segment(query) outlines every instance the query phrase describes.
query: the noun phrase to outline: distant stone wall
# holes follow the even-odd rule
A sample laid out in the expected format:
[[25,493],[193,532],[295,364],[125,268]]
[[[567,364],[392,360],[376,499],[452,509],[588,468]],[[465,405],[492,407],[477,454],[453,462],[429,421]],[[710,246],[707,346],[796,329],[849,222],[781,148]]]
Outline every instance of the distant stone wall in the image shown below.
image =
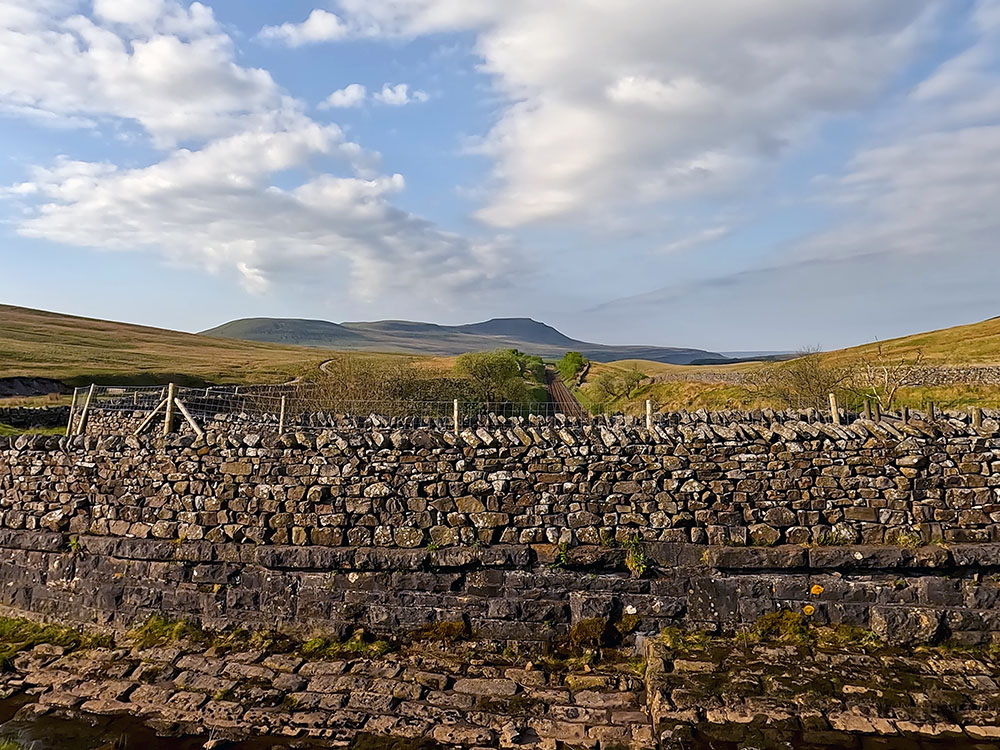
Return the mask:
[[[960,385],[1000,386],[1000,367],[985,365],[979,366],[970,365],[966,366],[921,366],[913,369],[912,385],[926,387]],[[725,383],[735,385],[745,385],[748,381],[748,375],[744,372],[706,368],[698,370],[658,374],[652,378],[653,382],[706,382]]]
[[0,423],[20,429],[27,429],[41,427],[49,428],[66,426],[69,416],[69,406],[53,406],[51,407],[0,407]]

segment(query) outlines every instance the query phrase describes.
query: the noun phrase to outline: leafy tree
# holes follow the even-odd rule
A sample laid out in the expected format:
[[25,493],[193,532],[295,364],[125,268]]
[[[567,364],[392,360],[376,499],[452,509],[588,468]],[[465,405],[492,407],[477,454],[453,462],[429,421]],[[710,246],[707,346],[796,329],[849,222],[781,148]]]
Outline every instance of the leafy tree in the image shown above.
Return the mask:
[[606,370],[598,374],[593,380],[591,387],[591,393],[597,402],[604,403],[624,397],[631,397],[647,378],[636,366],[623,372]]
[[472,392],[475,398],[488,402],[511,402],[524,403],[528,397],[528,388],[523,375],[523,364],[515,350],[498,350],[490,352],[467,353],[458,357],[455,368],[456,373],[470,381]]
[[587,361],[580,352],[571,351],[565,353],[563,357],[557,362],[556,367],[561,377],[565,381],[569,381],[576,377],[586,366]]
[[635,366],[622,375],[622,385],[627,396],[631,397],[646,379],[648,377]]

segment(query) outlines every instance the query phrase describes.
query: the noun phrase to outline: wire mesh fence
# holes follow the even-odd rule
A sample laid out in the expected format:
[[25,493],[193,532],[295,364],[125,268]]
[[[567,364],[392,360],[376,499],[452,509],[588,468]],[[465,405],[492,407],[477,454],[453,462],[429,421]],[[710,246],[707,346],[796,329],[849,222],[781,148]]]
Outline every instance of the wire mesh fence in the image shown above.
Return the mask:
[[124,430],[131,427],[139,431],[152,423],[151,416],[166,419],[169,409],[177,420],[189,419],[203,429],[247,428],[278,431],[318,430],[342,427],[361,427],[367,425],[463,429],[502,420],[551,419],[565,412],[554,402],[519,403],[459,400],[435,401],[341,398],[327,389],[304,385],[183,387],[163,386],[128,387],[99,385],[75,389],[69,430],[80,434],[86,421],[93,422],[98,414],[112,419]]
[[[594,405],[588,412],[578,406],[571,410],[562,401],[519,403],[460,400],[347,399],[327,387],[318,388],[311,384],[186,387],[164,386],[119,386],[97,385],[74,390],[68,433],[81,435],[88,422],[100,421],[102,431],[140,432],[154,425],[171,427],[188,420],[196,432],[209,429],[225,431],[250,430],[278,432],[374,427],[428,428],[458,430],[513,421],[531,422],[574,421],[621,417],[651,426],[657,423],[673,423],[687,419],[685,412],[665,412],[652,401],[640,402],[637,412],[628,414]],[[730,422],[795,420],[849,425],[859,419],[890,420],[933,419],[941,413],[930,403],[920,410],[881,410],[877,403],[856,394],[836,394],[828,403],[807,400],[783,410],[759,409],[747,410],[725,409],[691,411],[695,417],[722,424]]]

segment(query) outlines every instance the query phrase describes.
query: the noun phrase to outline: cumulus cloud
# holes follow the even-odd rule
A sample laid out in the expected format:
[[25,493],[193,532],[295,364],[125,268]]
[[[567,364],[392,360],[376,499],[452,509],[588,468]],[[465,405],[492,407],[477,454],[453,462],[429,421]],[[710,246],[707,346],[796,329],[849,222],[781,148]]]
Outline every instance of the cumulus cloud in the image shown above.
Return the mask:
[[373,93],[373,99],[383,104],[391,106],[404,106],[411,103],[422,103],[428,101],[429,97],[426,92],[419,90],[410,91],[408,84],[402,83],[393,85],[386,82],[380,92]]
[[93,20],[77,13],[77,3],[50,3],[40,10],[27,0],[9,0],[7,21],[0,24],[0,106],[11,114],[30,114],[44,120],[67,120],[71,125],[111,117],[135,121],[161,145],[168,146],[180,140],[223,135],[254,120],[273,119],[293,107],[267,72],[235,64],[231,39],[219,29],[209,9],[196,2],[186,8],[174,1],[125,3],[106,0],[97,4],[98,15]]
[[[369,298],[387,290],[445,301],[470,291],[504,284],[511,248],[493,241],[476,241],[448,232],[391,204],[406,183],[400,174],[379,175],[378,155],[347,139],[337,125],[320,125],[305,114],[305,105],[281,90],[266,71],[237,65],[231,39],[215,22],[209,9],[197,3],[186,6],[173,0],[97,0],[90,18],[74,0],[10,0],[0,7],[0,109],[11,115],[47,118],[74,126],[132,121],[148,135],[161,155],[133,168],[66,157],[32,170],[30,178],[1,192],[21,204],[20,235],[104,250],[149,252],[212,272],[237,274],[248,291],[263,292],[278,284],[334,284],[338,291]],[[313,13],[298,40],[329,32],[329,18]],[[342,95],[358,97],[348,86]]]
[[551,218],[590,214],[595,208],[706,195],[744,184],[757,168],[802,141],[820,115],[853,111],[876,98],[927,30],[931,0],[842,1],[730,0],[625,0],[615,3],[581,3],[571,0],[540,3],[529,0],[338,0],[339,9],[352,33],[407,37],[444,31],[473,30],[482,67],[508,102],[495,125],[476,149],[494,159],[494,190],[478,216],[493,225],[514,226]]
[[328,11],[321,9],[314,9],[304,22],[298,23],[287,23],[277,26],[265,26],[258,35],[263,39],[277,40],[292,47],[296,47],[321,42],[338,40],[344,38],[348,32],[347,28],[338,16]]
[[352,83],[345,87],[334,92],[320,104],[320,108],[324,109],[335,108],[348,108],[360,106],[366,98],[367,94],[366,86],[356,83]]
[[33,214],[19,225],[20,234],[72,245],[114,250],[156,250],[179,262],[196,265],[214,272],[237,271],[248,291],[265,292],[274,282],[299,283],[338,272],[349,274],[352,292],[364,299],[389,290],[435,289],[431,296],[445,297],[499,280],[507,270],[500,248],[487,242],[475,243],[441,230],[418,217],[393,207],[389,199],[405,187],[401,174],[366,179],[323,174],[287,191],[271,184],[274,173],[305,166],[318,154],[352,160],[357,148],[344,140],[339,127],[308,124],[293,131],[243,133],[213,142],[199,151],[179,150],[152,166],[134,169],[63,159],[50,168],[37,168],[30,180],[13,188],[18,194],[35,198]]

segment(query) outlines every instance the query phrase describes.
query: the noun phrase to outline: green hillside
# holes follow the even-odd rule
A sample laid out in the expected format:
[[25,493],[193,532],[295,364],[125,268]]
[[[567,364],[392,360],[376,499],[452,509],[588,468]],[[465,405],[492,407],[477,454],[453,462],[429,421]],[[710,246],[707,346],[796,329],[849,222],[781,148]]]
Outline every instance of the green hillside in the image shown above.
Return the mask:
[[[779,403],[767,402],[733,380],[742,372],[781,365],[774,363],[744,363],[720,366],[681,366],[632,359],[594,365],[581,389],[577,391],[578,398],[591,408],[640,414],[647,398],[663,410],[704,408],[709,410],[781,407]],[[904,358],[911,362],[920,351],[922,364],[931,367],[953,366],[965,367],[1000,366],[1000,317],[985,321],[827,352],[822,355],[827,364],[842,366],[858,362],[865,358],[874,359],[881,345],[882,356],[890,362]],[[931,402],[942,408],[967,408],[973,406],[1000,409],[1000,386],[952,384],[937,386],[905,387],[897,395],[897,404],[921,409]],[[630,393],[609,397],[597,386],[602,374],[622,378],[624,374],[637,370],[647,377]]]
[[980,322],[912,335],[829,352],[827,356],[831,361],[848,362],[872,355],[880,345],[884,354],[895,357],[913,355],[919,350],[924,361],[931,365],[1000,365],[1000,316]]
[[283,382],[303,372],[315,372],[321,362],[333,355],[329,351],[216,338],[149,327],[85,318],[4,305],[0,305],[0,377],[24,376],[53,378],[72,384],[95,382],[120,383],[160,383],[172,380],[179,383],[198,383]]
[[255,341],[326,347],[354,351],[370,351],[452,356],[472,351],[513,348],[535,355],[555,359],[569,350],[579,351],[593,361],[610,361],[628,358],[683,364],[706,360],[724,361],[723,355],[698,349],[677,347],[603,345],[576,340],[543,323],[527,318],[503,318],[467,325],[451,326],[399,320],[336,323],[314,320],[262,318],[251,318],[233,321],[205,331],[206,335]]

